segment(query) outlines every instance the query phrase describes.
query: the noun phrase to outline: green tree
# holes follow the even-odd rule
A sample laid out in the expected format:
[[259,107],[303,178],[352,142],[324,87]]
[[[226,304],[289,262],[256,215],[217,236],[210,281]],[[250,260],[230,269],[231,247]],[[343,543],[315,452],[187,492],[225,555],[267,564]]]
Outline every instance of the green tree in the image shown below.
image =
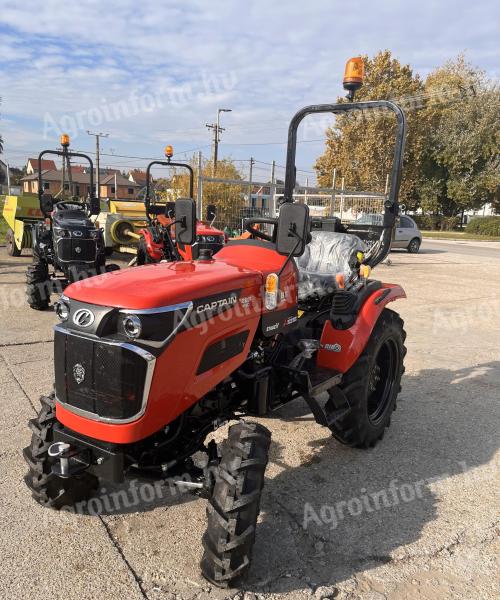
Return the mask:
[[478,208],[488,202],[498,202],[500,178],[498,155],[498,147],[500,139],[500,90],[486,78],[485,73],[469,65],[462,55],[430,73],[425,82],[426,106],[424,118],[427,124],[427,141],[422,166],[424,181],[421,191],[423,209],[448,216],[458,215],[462,210]]
[[[217,223],[237,227],[239,218],[239,211],[243,205],[243,195],[247,190],[239,184],[234,184],[215,182],[203,182],[203,204],[204,210],[210,204],[214,204],[217,209]],[[228,159],[218,160],[217,167],[217,177],[224,179],[236,181],[243,181],[242,175],[232,160]],[[177,169],[172,176],[170,183],[175,192],[176,197],[188,197],[189,191],[189,178],[187,172],[183,169]],[[204,160],[202,166],[202,176],[209,178],[213,176],[213,166],[211,160]],[[197,161],[194,156],[190,163],[195,170],[194,195],[196,200],[198,190]],[[174,200],[170,194],[167,199]]]
[[[337,168],[337,177],[344,177],[346,187],[361,190],[384,192],[387,175],[390,171],[392,166],[396,124],[394,116],[387,111],[367,111],[363,113],[352,113],[337,116],[335,125],[327,130],[325,151],[314,164],[320,186],[331,186],[333,169]],[[418,193],[421,183],[421,174],[419,168],[425,145],[425,128],[421,127],[418,108],[422,107],[424,86],[419,74],[414,74],[410,66],[402,64],[387,51],[381,51],[372,58],[364,57],[365,71],[364,86],[356,93],[356,100],[392,99],[401,104],[406,110],[408,125],[404,165],[404,175],[401,186],[400,199],[409,208],[414,208],[418,203]],[[343,97],[340,102],[346,101]]]

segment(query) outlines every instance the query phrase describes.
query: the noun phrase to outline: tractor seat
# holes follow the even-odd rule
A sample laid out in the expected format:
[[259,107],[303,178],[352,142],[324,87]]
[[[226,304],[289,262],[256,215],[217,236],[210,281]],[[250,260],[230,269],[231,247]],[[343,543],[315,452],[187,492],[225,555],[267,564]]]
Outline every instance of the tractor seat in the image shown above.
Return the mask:
[[335,276],[341,272],[348,279],[356,268],[358,252],[365,252],[366,248],[361,239],[352,234],[324,231],[311,231],[312,240],[306,247],[304,254],[296,260],[299,273],[298,295],[300,300],[315,296],[321,296],[327,293],[331,293],[336,286]]

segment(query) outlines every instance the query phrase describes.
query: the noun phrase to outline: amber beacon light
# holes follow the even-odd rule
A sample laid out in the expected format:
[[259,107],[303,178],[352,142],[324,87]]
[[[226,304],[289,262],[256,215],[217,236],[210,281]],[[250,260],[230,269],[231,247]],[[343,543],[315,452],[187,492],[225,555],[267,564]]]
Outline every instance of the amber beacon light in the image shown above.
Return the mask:
[[68,147],[70,144],[70,138],[68,134],[62,134],[60,137],[60,142],[61,146],[66,147]]
[[348,91],[348,98],[351,102],[354,98],[355,92],[363,86],[364,72],[364,65],[362,57],[355,57],[348,60],[346,64],[343,81],[343,88]]

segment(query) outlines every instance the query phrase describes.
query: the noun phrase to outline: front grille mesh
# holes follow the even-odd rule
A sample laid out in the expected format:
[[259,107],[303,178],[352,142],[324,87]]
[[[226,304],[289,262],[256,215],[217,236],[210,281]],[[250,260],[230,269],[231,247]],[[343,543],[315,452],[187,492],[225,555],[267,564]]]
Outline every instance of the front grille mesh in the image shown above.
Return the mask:
[[139,413],[141,409],[148,365],[144,358],[128,348],[66,334],[56,330],[55,339],[55,387],[58,400],[76,408],[92,413],[102,418],[127,419]]
[[68,238],[58,240],[57,245],[57,251],[59,260],[64,261],[75,261],[94,262],[96,259],[96,241],[90,239]]

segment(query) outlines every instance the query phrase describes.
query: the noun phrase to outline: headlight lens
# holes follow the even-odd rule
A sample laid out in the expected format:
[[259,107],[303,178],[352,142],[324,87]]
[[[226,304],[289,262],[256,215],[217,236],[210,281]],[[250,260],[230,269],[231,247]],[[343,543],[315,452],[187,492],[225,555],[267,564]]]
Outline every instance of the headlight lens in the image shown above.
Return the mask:
[[70,313],[70,308],[68,303],[63,300],[59,300],[55,305],[55,311],[57,316],[60,320],[61,321],[67,321],[68,318]]
[[139,337],[141,333],[142,329],[142,325],[141,321],[139,317],[135,315],[127,315],[123,317],[122,323],[124,331],[127,337],[131,339],[135,339]]

